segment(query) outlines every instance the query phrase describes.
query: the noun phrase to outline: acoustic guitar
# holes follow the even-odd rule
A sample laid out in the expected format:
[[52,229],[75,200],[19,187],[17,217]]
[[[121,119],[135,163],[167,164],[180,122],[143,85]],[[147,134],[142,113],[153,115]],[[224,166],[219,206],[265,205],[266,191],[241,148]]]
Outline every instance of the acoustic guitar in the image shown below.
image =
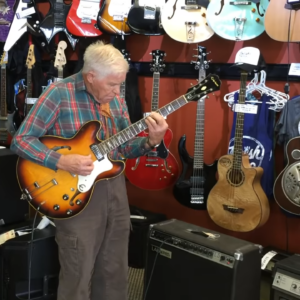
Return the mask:
[[[27,160],[23,158],[19,158],[17,164],[17,177],[22,193],[22,199],[28,200],[30,205],[48,217],[60,219],[73,217],[80,213],[89,203],[95,182],[115,177],[121,174],[124,170],[124,161],[110,160],[109,153],[147,128],[145,118],[142,119],[104,141],[97,140],[97,135],[102,124],[98,121],[91,121],[83,125],[76,135],[69,139],[53,136],[45,136],[40,138],[40,141],[49,148],[62,154],[72,154],[91,155],[94,162],[94,168],[91,174],[87,176],[81,176],[64,171],[59,169],[55,171]],[[188,89],[187,93],[181,96],[158,110],[158,113],[165,117],[182,107],[191,101],[196,101],[210,93],[220,89],[221,83],[217,75],[209,75],[200,83]]]
[[0,109],[0,145],[2,146],[9,147],[10,143],[11,143],[12,137],[15,132],[14,128],[11,125],[13,124],[12,120],[13,114],[8,115],[7,110],[6,88],[6,65],[8,61],[8,56],[7,52],[4,52],[1,58],[1,63],[0,61],[1,69],[1,88]]
[[132,0],[105,0],[105,3],[103,7],[99,12],[97,18],[97,24],[101,31],[103,31],[109,34],[118,35],[127,35],[131,34],[131,30],[127,24],[127,20],[128,12],[132,4],[131,5]]
[[[182,164],[182,171],[173,189],[174,196],[178,202],[187,207],[194,209],[202,210],[206,209],[206,203],[209,192],[216,182],[217,165],[217,161],[210,165],[206,165],[204,162],[204,155],[205,109],[205,96],[197,102],[196,128],[195,132],[194,153],[194,157],[191,157],[185,147],[186,139],[185,135],[180,138],[178,145],[178,150]],[[206,70],[209,66],[209,62],[207,60],[207,52],[205,47],[198,46],[198,50],[197,61],[194,61],[195,65],[195,69],[199,70],[199,81],[202,81],[206,76]]]
[[[173,185],[177,180],[179,173],[179,167],[175,158],[169,150],[169,147],[173,137],[173,132],[169,129],[167,129],[163,141],[154,149],[144,156],[133,159],[127,159],[125,172],[128,179],[132,184],[142,189],[151,190],[160,190]],[[151,111],[157,111],[159,107],[159,94],[160,74],[165,68],[163,57],[167,54],[163,51],[159,50],[152,50],[153,63],[151,64],[151,68],[153,71],[153,84],[151,106]],[[148,132],[143,131],[138,135],[141,137],[148,137]]]
[[166,34],[160,21],[161,9],[160,5],[165,5],[163,0],[153,1],[155,0],[135,0],[134,5],[130,9],[128,14],[127,23],[130,28],[133,32],[137,34],[148,35],[159,35]]
[[161,11],[161,22],[164,29],[169,36],[173,39],[180,42],[187,43],[196,43],[204,41],[210,38],[214,33],[213,29],[207,24],[206,13],[206,7],[199,5],[197,0],[168,0]]
[[300,137],[295,137],[288,141],[286,146],[287,164],[283,170],[280,173],[276,179],[273,187],[273,191],[274,197],[278,205],[285,211],[295,215],[300,215],[300,190],[299,186],[300,170]]
[[[265,30],[268,35],[273,39],[277,41],[284,42],[300,42],[300,10],[291,10],[284,8],[288,1],[284,0],[271,0],[266,12],[265,17]],[[290,22],[290,28],[288,27]]]
[[216,34],[225,39],[239,41],[249,40],[259,36],[265,31],[264,23],[264,15],[268,2],[264,2],[264,6],[261,2],[255,3],[252,1],[242,1],[220,0],[211,0],[207,8],[207,19],[209,24]]
[[[243,139],[244,113],[237,111],[236,120],[236,125],[233,155],[225,155],[220,158],[218,162],[218,180],[216,184],[210,192],[207,201],[207,208],[209,215],[214,222],[221,227],[234,231],[243,232],[247,232],[255,229],[265,224],[269,217],[270,209],[268,199],[261,186],[260,180],[264,170],[260,167],[251,167],[249,160],[249,156],[243,153]],[[246,83],[247,79],[247,72],[242,71],[241,76],[241,83],[238,104],[245,104]]]

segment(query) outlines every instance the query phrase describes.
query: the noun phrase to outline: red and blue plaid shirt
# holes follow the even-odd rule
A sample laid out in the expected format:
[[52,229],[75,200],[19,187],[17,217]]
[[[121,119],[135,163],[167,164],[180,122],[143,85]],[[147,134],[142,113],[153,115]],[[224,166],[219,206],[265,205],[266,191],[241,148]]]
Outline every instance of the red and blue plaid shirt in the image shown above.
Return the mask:
[[[116,97],[109,103],[111,115],[115,121],[113,123],[109,117],[106,123],[101,113],[101,105],[87,92],[81,71],[58,82],[51,84],[38,99],[21,125],[14,137],[10,149],[22,157],[49,168],[55,170],[57,162],[61,154],[50,149],[40,142],[39,137],[46,135],[53,135],[71,139],[84,123],[93,120],[101,120],[102,126],[98,137],[101,141],[105,139],[107,130],[109,130],[109,137],[126,128],[131,124],[126,103],[123,99]],[[147,138],[135,137],[114,150],[109,154],[114,159],[121,159],[120,153],[126,158],[134,158],[144,155],[146,151],[144,147]]]

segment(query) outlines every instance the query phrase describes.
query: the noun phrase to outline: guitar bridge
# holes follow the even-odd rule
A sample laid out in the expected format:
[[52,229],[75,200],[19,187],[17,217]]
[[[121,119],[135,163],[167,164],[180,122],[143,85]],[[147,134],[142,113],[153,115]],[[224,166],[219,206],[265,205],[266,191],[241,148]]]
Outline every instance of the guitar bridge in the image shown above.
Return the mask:
[[193,204],[204,204],[204,197],[202,196],[193,196],[192,194],[190,203]]
[[235,26],[235,34],[236,40],[241,40],[242,38],[243,33],[244,25],[246,21],[246,18],[234,18]]
[[187,41],[188,42],[193,42],[195,37],[195,27],[197,24],[197,22],[185,22],[186,27]]
[[232,213],[236,213],[243,214],[244,210],[243,208],[233,207],[235,206],[224,205],[223,203],[223,209],[228,211]]

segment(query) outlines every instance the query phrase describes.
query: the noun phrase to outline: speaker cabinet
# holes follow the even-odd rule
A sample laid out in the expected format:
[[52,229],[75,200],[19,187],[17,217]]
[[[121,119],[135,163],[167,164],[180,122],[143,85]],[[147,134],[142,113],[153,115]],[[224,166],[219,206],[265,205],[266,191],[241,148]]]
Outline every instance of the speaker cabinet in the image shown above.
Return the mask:
[[254,244],[207,229],[173,219],[151,226],[148,237],[147,256],[145,274],[144,291],[146,300],[163,300],[167,299],[182,300],[259,300],[260,296],[261,254],[262,247]]
[[[34,234],[31,262],[30,291],[30,299],[39,300],[56,300],[60,267],[59,262],[57,245],[55,241],[55,228],[50,226],[41,230],[36,230]],[[31,249],[31,234],[26,234],[7,241],[7,242],[0,247],[0,300],[11,300],[28,299],[29,267],[29,261]],[[32,228],[29,226],[19,226],[14,230],[26,229]]]
[[0,187],[0,226],[8,225],[24,221],[28,216],[29,210],[29,206],[28,202],[20,199],[21,195],[21,191],[17,181],[16,170],[16,165],[18,156],[8,149],[0,149],[0,170],[1,174]]

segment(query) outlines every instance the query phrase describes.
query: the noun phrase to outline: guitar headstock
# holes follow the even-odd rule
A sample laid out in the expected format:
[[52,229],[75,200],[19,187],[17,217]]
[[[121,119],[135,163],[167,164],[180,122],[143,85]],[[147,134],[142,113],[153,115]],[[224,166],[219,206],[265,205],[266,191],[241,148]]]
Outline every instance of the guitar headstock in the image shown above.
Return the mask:
[[28,53],[27,57],[26,62],[27,69],[32,69],[33,65],[34,65],[36,60],[35,59],[34,48],[34,44],[31,44],[29,47]]
[[67,47],[67,43],[64,41],[60,41],[58,44],[55,58],[54,65],[57,69],[62,69],[66,62],[65,52],[64,52]]
[[4,65],[8,63],[8,52],[6,51],[4,51],[1,57],[0,65]]
[[197,70],[201,69],[202,70],[208,69],[209,67],[209,62],[211,62],[207,60],[207,55],[211,52],[207,53],[206,48],[198,45],[197,49],[195,50],[198,50],[198,54],[197,55],[193,55],[193,57],[197,57],[197,60],[195,61],[191,61],[191,64],[195,63],[195,69]]
[[150,65],[151,68],[149,69],[153,72],[159,72],[159,73],[163,72],[165,67],[164,60],[164,56],[166,56],[166,55],[165,51],[159,50],[154,50],[150,53],[152,56],[152,62]]
[[221,84],[221,82],[218,76],[214,74],[210,74],[200,82],[196,85],[188,89],[187,93],[183,96],[189,101],[198,101],[198,100],[212,92],[220,90]]
[[130,62],[131,60],[129,51],[125,49],[121,49],[120,51],[122,54],[125,60],[130,64]]

